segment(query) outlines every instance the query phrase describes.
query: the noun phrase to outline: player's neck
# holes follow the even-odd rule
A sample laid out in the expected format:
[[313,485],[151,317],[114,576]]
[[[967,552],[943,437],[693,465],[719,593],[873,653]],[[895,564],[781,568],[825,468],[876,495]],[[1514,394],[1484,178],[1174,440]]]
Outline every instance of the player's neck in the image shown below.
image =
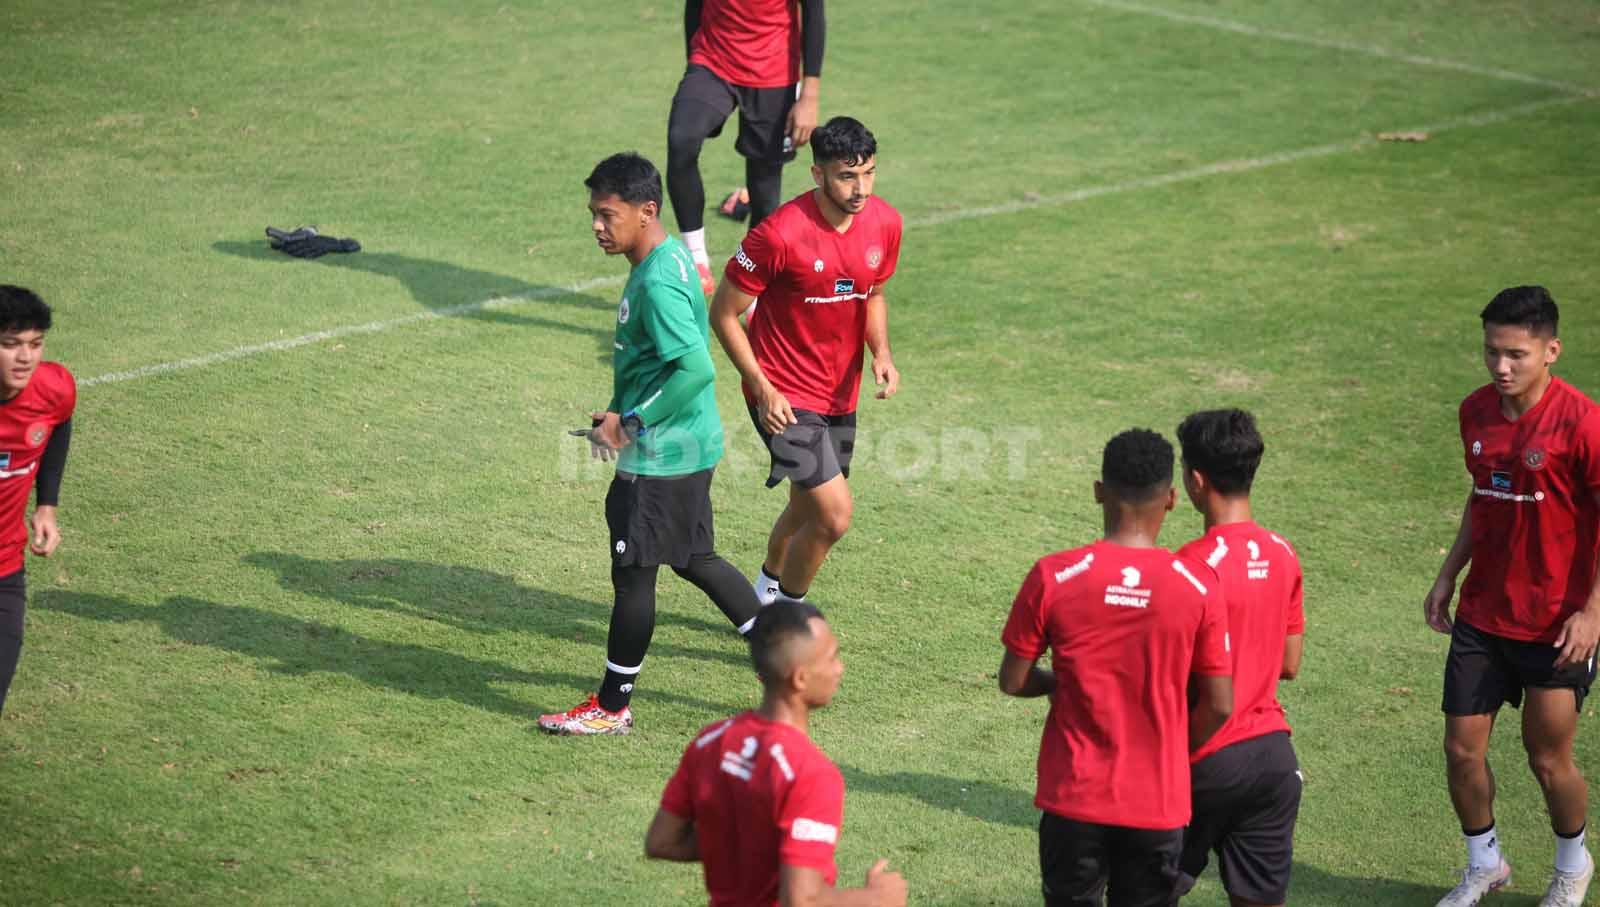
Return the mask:
[[1249,498],[1245,496],[1233,496],[1213,495],[1205,501],[1203,508],[1204,523],[1207,530],[1218,526],[1253,521]]
[[1165,509],[1157,509],[1152,513],[1148,507],[1136,508],[1111,505],[1103,507],[1104,541],[1125,547],[1144,548],[1157,547],[1159,534],[1165,515]]
[[764,695],[762,704],[756,710],[757,714],[770,721],[791,726],[808,735],[809,715],[810,708],[802,701],[796,701],[788,697],[768,693]]
[[832,200],[820,187],[812,191],[814,201],[826,221],[838,232],[846,232],[853,222],[853,215],[835,204]]
[[625,254],[631,265],[636,266],[646,259],[654,250],[667,240],[668,236],[659,222],[652,222],[645,230],[637,244]]
[[1537,382],[1526,392],[1517,396],[1510,396],[1502,394],[1500,398],[1500,407],[1503,415],[1514,421],[1536,406],[1548,390],[1553,380],[1553,375],[1546,369],[1541,380]]

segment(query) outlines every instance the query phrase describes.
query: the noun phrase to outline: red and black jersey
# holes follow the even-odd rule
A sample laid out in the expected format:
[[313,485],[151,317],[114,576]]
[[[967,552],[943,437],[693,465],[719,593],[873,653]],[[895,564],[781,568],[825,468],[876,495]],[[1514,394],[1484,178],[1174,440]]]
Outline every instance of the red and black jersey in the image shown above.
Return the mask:
[[[866,301],[892,277],[897,266],[902,227],[900,214],[875,195],[842,233],[827,221],[810,191],[789,201],[747,234],[725,268],[725,278],[742,292],[760,298],[749,326],[749,339],[761,371],[794,407],[828,415],[845,415],[856,411],[864,356]],[[744,388],[747,401],[755,403],[750,387]]]
[[1514,640],[1552,642],[1567,618],[1584,607],[1595,581],[1600,525],[1600,407],[1560,378],[1553,378],[1537,404],[1513,422],[1501,412],[1499,393],[1491,383],[1466,397],[1458,412],[1466,465],[1472,476],[1470,570],[1462,587],[1457,616],[1478,629]]
[[76,400],[75,379],[64,366],[51,360],[40,363],[20,394],[7,401],[0,402],[0,576],[22,569],[28,532],[25,520],[29,497],[37,477],[41,458],[55,427],[71,418]]
[[689,63],[705,66],[723,80],[733,85],[755,88],[790,87],[800,80],[802,41],[801,21],[796,0],[703,0],[700,23],[690,42]]

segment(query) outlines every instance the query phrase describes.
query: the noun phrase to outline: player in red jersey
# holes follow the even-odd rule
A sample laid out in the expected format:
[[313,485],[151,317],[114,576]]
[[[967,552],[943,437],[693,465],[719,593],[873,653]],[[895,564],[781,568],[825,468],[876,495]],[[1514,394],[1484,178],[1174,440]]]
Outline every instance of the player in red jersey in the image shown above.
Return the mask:
[[[24,548],[39,556],[49,556],[61,542],[56,512],[69,444],[77,385],[65,366],[43,359],[44,338],[53,321],[50,308],[34,292],[18,286],[0,285],[0,711],[17,666],[22,648],[26,599]],[[31,519],[26,515],[29,493],[37,487],[35,504]]]
[[1293,836],[1303,785],[1284,710],[1276,698],[1278,680],[1297,676],[1303,649],[1302,575],[1297,555],[1286,540],[1253,522],[1249,493],[1265,447],[1251,414],[1235,409],[1197,412],[1186,418],[1178,428],[1184,486],[1191,503],[1204,515],[1206,533],[1178,550],[1179,555],[1203,562],[1217,572],[1227,609],[1233,668],[1234,710],[1225,724],[1190,756],[1193,818],[1185,832],[1180,867],[1187,888],[1205,868],[1212,850],[1217,854],[1222,880],[1233,907],[1285,904],[1292,870]]
[[696,264],[707,299],[715,290],[704,233],[705,192],[698,165],[703,141],[718,136],[735,106],[740,111],[736,150],[745,158],[746,186],[739,194],[745,197],[752,229],[780,205],[782,168],[808,140],[818,121],[818,106],[825,39],[824,0],[686,0],[685,11],[687,67],[675,93],[669,115],[667,187],[682,238]]
[[[856,430],[856,412],[865,348],[870,349],[879,400],[894,396],[900,381],[890,353],[885,285],[896,271],[902,228],[900,214],[873,194],[877,145],[870,131],[854,118],[836,117],[812,134],[813,175],[817,188],[792,200],[747,235],[725,268],[725,279],[712,304],[711,323],[741,377],[754,424],[771,454],[768,488],[790,479],[789,500],[770,533],[766,560],[754,584],[763,604],[782,597],[803,599],[827,553],[849,528],[854,503],[847,483]],[[760,296],[747,335],[738,318]]]
[[897,907],[906,903],[906,882],[881,859],[867,872],[865,889],[835,890],[836,872],[834,853],[843,817],[844,784],[840,772],[808,738],[809,714],[832,700],[843,672],[836,638],[818,610],[808,603],[784,602],[762,610],[749,637],[752,659],[763,684],[762,706],[704,728],[686,750],[646,835],[645,850],[650,858],[702,863],[712,907],[784,904],[843,907]]
[[[1500,849],[1493,816],[1494,782],[1486,757],[1493,723],[1503,702],[1522,707],[1522,737],[1531,768],[1542,790],[1556,836],[1555,870],[1541,907],[1581,905],[1593,873],[1593,860],[1584,845],[1588,790],[1572,753],[1581,706],[1595,676],[1595,653],[1600,634],[1600,589],[1596,583],[1597,541],[1600,537],[1600,407],[1549,371],[1561,354],[1557,305],[1543,287],[1528,286],[1505,289],[1482,311],[1485,362],[1493,382],[1471,393],[1460,406],[1460,432],[1472,485],[1457,535],[1423,604],[1427,625],[1452,637],[1444,676],[1445,747],[1450,795],[1466,839],[1469,859],[1461,883],[1438,903],[1443,907],[1476,904],[1484,894],[1509,882],[1511,870]],[[1449,614],[1457,575],[1471,561],[1453,623]]]
[[[1101,904],[1104,895],[1112,907],[1174,904],[1183,827],[1191,819],[1188,753],[1201,747],[1227,719],[1233,699],[1226,610],[1216,574],[1209,567],[1155,545],[1162,523],[1175,503],[1172,447],[1159,433],[1135,429],[1115,436],[1104,448],[1101,480],[1094,483],[1095,498],[1102,506],[1105,534],[1097,543],[1043,557],[1029,572],[1013,604],[1001,639],[1006,651],[998,673],[1001,691],[1018,697],[1051,697],[1038,760],[1036,804],[1043,812],[1038,832],[1045,905]],[[1051,669],[1035,664],[1048,648]]]

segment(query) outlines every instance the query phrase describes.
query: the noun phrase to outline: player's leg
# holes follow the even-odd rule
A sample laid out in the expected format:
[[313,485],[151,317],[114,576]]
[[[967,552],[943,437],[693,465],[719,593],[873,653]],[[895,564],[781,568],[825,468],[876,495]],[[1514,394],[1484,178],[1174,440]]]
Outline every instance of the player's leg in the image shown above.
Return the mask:
[[1494,780],[1486,755],[1498,708],[1506,701],[1515,703],[1518,692],[1514,677],[1496,638],[1457,619],[1446,661],[1442,707],[1446,717],[1444,743],[1449,791],[1469,855],[1460,883],[1439,902],[1439,907],[1463,907],[1477,903],[1487,893],[1509,884],[1512,869],[1501,852],[1493,816]]
[[1109,833],[1107,899],[1107,907],[1170,907],[1177,903],[1179,874],[1178,861],[1183,844],[1183,829],[1161,830],[1115,828]]
[[853,513],[853,501],[847,480],[841,473],[813,487],[792,486],[790,507],[798,510],[796,516],[801,523],[788,545],[780,578],[780,595],[797,599],[805,596],[831,549],[848,531]]
[[753,587],[738,570],[715,553],[713,514],[709,492],[714,470],[708,469],[673,482],[674,507],[681,519],[680,532],[686,531],[692,540],[687,560],[673,564],[674,573],[697,587],[710,598],[741,634],[745,634],[753,625],[760,606]]
[[746,160],[746,187],[749,199],[750,225],[752,229],[782,203],[782,167],[795,157],[795,149],[786,131],[788,114],[796,99],[794,87],[774,88],[742,88],[737,89],[739,96],[739,133],[735,147]]
[[[778,596],[782,573],[790,543],[803,524],[802,511],[791,502],[786,504],[769,533],[766,557],[759,573],[753,582],[758,598],[763,605],[773,603]],[[795,490],[791,487],[791,499]]]
[[752,159],[746,159],[745,168],[750,224],[752,229],[782,204],[782,173],[783,163]]
[[1555,671],[1553,647],[1537,644],[1518,646],[1524,654],[1519,661],[1530,684],[1525,691],[1522,734],[1530,765],[1544,795],[1555,836],[1556,854],[1552,879],[1542,904],[1551,907],[1573,907],[1582,904],[1594,871],[1594,862],[1586,847],[1587,785],[1574,756],[1574,745],[1582,703],[1594,675],[1593,663],[1570,665]]
[[25,571],[19,570],[0,579],[0,713],[2,715],[9,687],[17,667],[23,642],[25,602]]
[[1187,894],[1207,867],[1212,852],[1218,849],[1231,829],[1242,780],[1240,774],[1244,760],[1233,758],[1243,744],[1233,744],[1190,766],[1192,820],[1185,830],[1179,860],[1179,894]]
[[1234,750],[1243,778],[1235,803],[1234,820],[1229,832],[1218,844],[1219,870],[1232,907],[1278,907],[1287,901],[1293,858],[1293,836],[1301,798],[1301,779],[1297,759],[1287,733],[1277,732],[1242,742],[1226,750]]
[[1102,907],[1108,876],[1108,853],[1105,827],[1075,821],[1043,811],[1039,827],[1039,853],[1043,896],[1046,907]]
[[701,276],[703,288],[708,298],[715,292],[704,232],[705,191],[698,163],[704,141],[719,134],[737,99],[734,89],[705,67],[691,64],[686,70],[673,99],[669,115],[666,186],[682,239],[690,250]]

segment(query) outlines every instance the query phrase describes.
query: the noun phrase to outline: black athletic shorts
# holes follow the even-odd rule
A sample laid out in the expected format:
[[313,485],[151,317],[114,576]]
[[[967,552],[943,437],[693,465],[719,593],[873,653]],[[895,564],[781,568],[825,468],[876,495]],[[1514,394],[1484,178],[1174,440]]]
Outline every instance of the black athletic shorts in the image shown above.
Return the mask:
[[1149,830],[1079,822],[1044,811],[1039,826],[1040,861],[1044,900],[1047,907],[1101,907],[1168,907],[1177,903],[1178,858],[1181,850],[1183,829]]
[[786,133],[786,119],[796,100],[795,87],[757,88],[729,84],[705,66],[689,64],[673,98],[669,115],[669,133],[680,134],[686,132],[708,139],[720,135],[725,121],[736,107],[739,111],[739,131],[735,146],[739,154],[750,159],[782,164],[794,159],[796,151]]
[[1554,666],[1560,650],[1548,643],[1519,641],[1482,631],[1458,619],[1454,624],[1444,674],[1443,711],[1448,715],[1464,716],[1495,713],[1504,702],[1520,708],[1525,687],[1568,688],[1574,690],[1576,707],[1580,710],[1596,675],[1594,657],[1583,663],[1567,665],[1558,670]]
[[856,414],[824,415],[807,410],[795,409],[794,414],[797,421],[775,436],[767,432],[761,422],[758,409],[750,405],[748,413],[770,455],[770,469],[766,484],[768,488],[777,487],[785,478],[804,489],[815,488],[841,474],[848,480],[854,450],[856,431]]
[[1185,833],[1180,866],[1187,884],[1204,872],[1211,852],[1217,853],[1223,887],[1231,895],[1260,904],[1286,903],[1292,866],[1294,828],[1301,799],[1302,778],[1288,733],[1279,731],[1230,744],[1191,766],[1193,817]]
[[605,507],[614,566],[686,566],[693,555],[708,554],[714,552],[714,528],[709,492],[714,468],[694,473],[669,477],[637,475],[619,470],[608,491]]

